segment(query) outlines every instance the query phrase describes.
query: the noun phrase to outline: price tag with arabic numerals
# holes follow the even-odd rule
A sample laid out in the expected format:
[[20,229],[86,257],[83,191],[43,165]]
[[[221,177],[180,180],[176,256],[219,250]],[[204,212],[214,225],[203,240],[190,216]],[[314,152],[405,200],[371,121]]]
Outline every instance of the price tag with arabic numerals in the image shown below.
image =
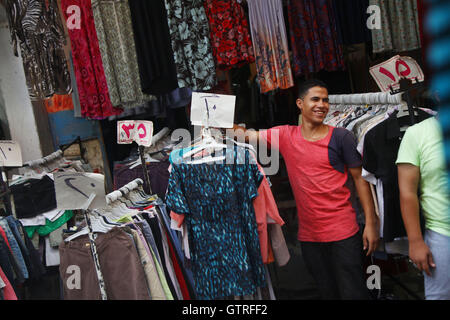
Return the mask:
[[402,56],[396,55],[388,60],[370,68],[370,73],[382,92],[389,92],[391,87],[395,90],[399,89],[400,85],[399,82],[402,78],[411,79],[415,84],[416,80],[420,82],[424,81],[424,74],[418,63],[413,58],[406,56]]
[[138,145],[142,145],[148,147],[151,145],[153,133],[153,122],[149,121],[142,121],[127,120],[123,121],[117,121],[117,144],[129,144],[135,141]]

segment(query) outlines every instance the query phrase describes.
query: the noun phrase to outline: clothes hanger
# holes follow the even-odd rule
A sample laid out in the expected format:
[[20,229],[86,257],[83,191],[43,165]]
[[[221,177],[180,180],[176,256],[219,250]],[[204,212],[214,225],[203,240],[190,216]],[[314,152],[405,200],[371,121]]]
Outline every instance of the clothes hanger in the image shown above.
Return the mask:
[[[114,227],[104,224],[102,224],[101,219],[94,215],[90,216],[92,231],[94,232],[101,233],[105,233],[112,229]],[[80,236],[84,235],[89,233],[89,229],[86,225],[83,229],[68,237],[63,241],[68,242],[77,238]]]
[[[196,154],[201,151],[209,149],[226,149],[227,145],[222,143],[218,143],[212,136],[209,129],[207,128],[203,128],[202,131],[202,136],[203,138],[201,142],[193,149],[183,154],[182,158],[185,159],[190,157],[195,154]],[[210,157],[209,161],[210,160],[216,159],[217,160],[222,160],[226,158],[224,157],[218,157],[216,158]]]

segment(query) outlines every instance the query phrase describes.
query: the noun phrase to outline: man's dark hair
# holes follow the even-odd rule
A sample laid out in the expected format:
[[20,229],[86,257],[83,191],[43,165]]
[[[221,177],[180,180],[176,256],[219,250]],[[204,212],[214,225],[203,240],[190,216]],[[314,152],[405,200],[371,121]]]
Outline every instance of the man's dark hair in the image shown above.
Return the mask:
[[329,92],[328,87],[323,81],[316,79],[309,79],[300,84],[298,90],[298,97],[299,99],[303,99],[306,95],[309,89],[315,87],[321,87],[327,89]]

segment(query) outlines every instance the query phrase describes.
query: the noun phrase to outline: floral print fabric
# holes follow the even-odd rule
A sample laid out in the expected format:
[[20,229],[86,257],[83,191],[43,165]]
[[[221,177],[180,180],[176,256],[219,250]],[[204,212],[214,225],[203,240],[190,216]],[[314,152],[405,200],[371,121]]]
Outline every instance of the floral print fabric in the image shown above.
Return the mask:
[[61,0],[61,6],[66,22],[69,17],[67,12],[68,6],[75,5],[80,8],[81,19],[80,28],[69,28],[68,31],[71,42],[73,63],[81,108],[81,113],[83,117],[94,119],[103,119],[110,116],[119,114],[124,110],[113,107],[110,100],[108,88],[105,76],[94,22],[93,13],[90,0]]
[[376,5],[380,7],[381,13],[381,29],[373,29],[372,34],[373,52],[378,53],[386,51],[391,51],[398,52],[414,50],[421,47],[420,36],[420,32],[418,16],[417,0],[404,0],[400,1],[392,0],[370,0],[370,5]]
[[148,101],[155,99],[155,96],[143,95],[140,83],[139,72],[137,60],[134,36],[129,5],[127,0],[109,1],[111,0],[92,0],[92,5],[93,13],[101,55],[110,96],[111,102],[113,106],[122,106],[125,108],[133,107],[141,105]]
[[284,89],[291,88],[294,84],[289,56],[288,45],[283,12],[283,8],[281,0],[248,0],[250,29],[254,48],[258,81],[259,81],[261,93],[265,93],[279,88]]
[[254,57],[252,43],[247,21],[242,6],[235,0],[207,0],[203,3],[209,20],[211,45],[217,66],[223,69],[229,69],[233,67],[238,67],[247,63],[254,62]]
[[290,32],[290,36],[293,54],[293,67],[296,76],[317,72],[321,70],[331,71],[335,71],[344,67],[343,47],[338,43],[338,36],[335,18],[332,5],[330,0],[319,0],[315,1],[303,0],[288,0],[288,5]]
[[209,39],[210,34],[207,16],[201,0],[165,0],[171,41],[177,73],[178,85],[181,88],[186,87],[190,88],[194,91],[208,90],[215,86],[217,82],[214,59]]

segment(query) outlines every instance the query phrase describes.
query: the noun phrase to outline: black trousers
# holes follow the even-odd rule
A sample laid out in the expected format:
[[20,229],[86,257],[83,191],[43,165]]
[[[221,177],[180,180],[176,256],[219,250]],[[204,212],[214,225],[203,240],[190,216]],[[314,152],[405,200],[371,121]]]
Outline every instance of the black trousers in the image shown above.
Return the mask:
[[351,237],[343,240],[332,242],[301,242],[301,247],[304,260],[307,268],[316,282],[322,299],[329,300],[367,300],[371,298],[366,284],[365,275],[363,268],[363,258],[362,237],[360,231]]

